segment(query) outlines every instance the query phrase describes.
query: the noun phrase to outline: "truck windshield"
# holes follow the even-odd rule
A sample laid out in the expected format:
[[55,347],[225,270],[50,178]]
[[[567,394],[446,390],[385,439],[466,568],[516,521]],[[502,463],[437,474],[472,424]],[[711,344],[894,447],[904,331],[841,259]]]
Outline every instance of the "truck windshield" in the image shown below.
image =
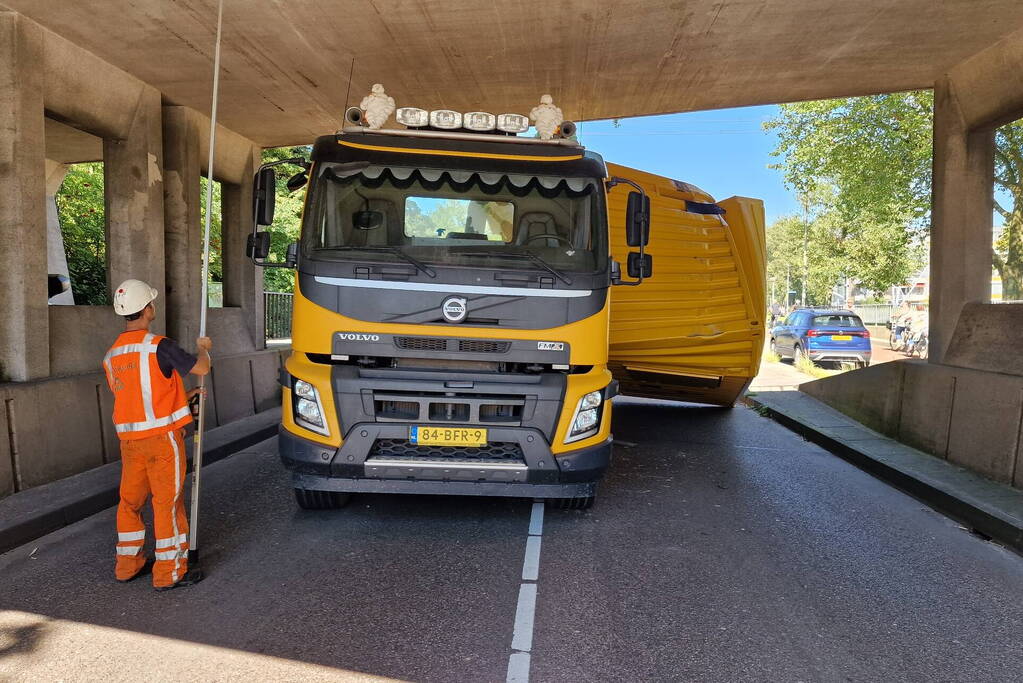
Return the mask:
[[606,231],[601,230],[603,211],[597,179],[568,179],[507,174],[376,167],[344,172],[344,167],[329,163],[319,165],[312,186],[303,244],[307,256],[315,258],[398,261],[408,256],[423,264],[510,269],[531,269],[556,273],[565,284],[571,282],[563,273],[595,273],[607,267]]

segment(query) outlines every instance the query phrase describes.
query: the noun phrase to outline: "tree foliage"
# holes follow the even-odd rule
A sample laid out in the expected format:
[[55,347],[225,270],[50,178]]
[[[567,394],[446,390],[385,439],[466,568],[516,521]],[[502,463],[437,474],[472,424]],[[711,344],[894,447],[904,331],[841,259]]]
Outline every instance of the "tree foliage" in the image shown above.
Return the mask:
[[103,163],[96,162],[71,165],[55,197],[70,279],[76,305],[107,305],[111,303],[107,283]]
[[[836,223],[832,236],[839,246],[813,244],[811,258],[827,260],[836,279],[843,274],[857,278],[867,288],[880,289],[903,282],[922,262],[922,246],[929,232],[931,191],[933,95],[930,90],[782,105],[779,115],[764,126],[778,134],[779,143],[774,155],[782,159],[774,167],[782,170],[787,185],[803,197],[810,197],[815,214]],[[993,250],[993,263],[1003,278],[1003,297],[1023,299],[1023,121],[1016,121],[996,131],[995,174],[996,197],[1006,197],[1006,205],[996,201],[996,211],[1006,226]]]

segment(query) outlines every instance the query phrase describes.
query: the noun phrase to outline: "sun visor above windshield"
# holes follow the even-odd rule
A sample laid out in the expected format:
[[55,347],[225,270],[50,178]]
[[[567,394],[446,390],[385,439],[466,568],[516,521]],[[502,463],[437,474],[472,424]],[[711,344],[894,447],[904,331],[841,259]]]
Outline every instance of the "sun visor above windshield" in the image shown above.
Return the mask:
[[509,185],[514,188],[525,189],[537,184],[544,189],[565,191],[571,194],[584,194],[591,191],[595,185],[595,180],[587,178],[568,178],[552,176],[465,171],[373,165],[362,168],[351,168],[346,165],[336,166],[328,165],[322,168],[325,178],[339,182],[347,182],[357,176],[372,183],[388,179],[401,183],[417,180],[427,183],[444,183],[460,186],[472,184],[491,192],[496,192]]

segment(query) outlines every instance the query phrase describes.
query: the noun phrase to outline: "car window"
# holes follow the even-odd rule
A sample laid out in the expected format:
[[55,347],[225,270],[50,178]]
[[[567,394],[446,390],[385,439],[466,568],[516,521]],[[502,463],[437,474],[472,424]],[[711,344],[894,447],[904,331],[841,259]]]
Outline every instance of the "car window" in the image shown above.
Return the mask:
[[782,324],[788,326],[793,325],[797,315],[796,313],[789,313],[787,317],[784,320]]
[[812,327],[846,328],[857,329],[864,327],[859,317],[851,314],[828,314],[824,315],[819,315],[814,317]]

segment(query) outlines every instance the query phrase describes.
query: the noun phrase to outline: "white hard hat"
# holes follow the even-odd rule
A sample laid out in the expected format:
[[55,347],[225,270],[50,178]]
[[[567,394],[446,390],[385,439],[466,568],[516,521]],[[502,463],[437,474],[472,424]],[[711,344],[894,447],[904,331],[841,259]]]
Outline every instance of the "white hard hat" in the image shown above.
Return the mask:
[[113,306],[116,313],[123,316],[131,315],[142,311],[146,306],[157,298],[159,292],[146,283],[136,279],[130,279],[121,283],[115,290],[113,296]]

